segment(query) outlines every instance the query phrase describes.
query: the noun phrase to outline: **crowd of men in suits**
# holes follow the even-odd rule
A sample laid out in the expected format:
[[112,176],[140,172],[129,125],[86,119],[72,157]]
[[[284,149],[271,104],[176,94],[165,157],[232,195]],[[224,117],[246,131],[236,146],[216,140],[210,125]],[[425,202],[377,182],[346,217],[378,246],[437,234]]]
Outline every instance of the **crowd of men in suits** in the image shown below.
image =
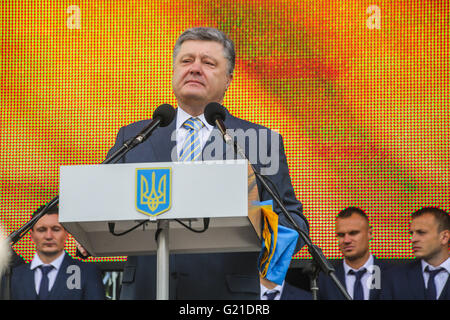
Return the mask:
[[[448,247],[450,235],[449,214],[444,210],[434,207],[425,207],[413,213],[409,228],[410,238],[415,260],[396,264],[390,264],[378,259],[370,253],[369,244],[373,237],[373,231],[366,213],[358,207],[350,207],[339,212],[336,219],[335,232],[343,259],[335,265],[337,276],[353,300],[450,300],[450,263]],[[93,263],[84,262],[72,258],[64,249],[68,233],[58,221],[58,210],[54,209],[38,221],[31,231],[31,237],[36,246],[36,252],[30,264],[16,262],[11,277],[11,299],[35,300],[60,299],[66,300],[105,299],[105,292],[99,268]],[[341,300],[346,299],[331,278],[320,272],[318,284],[318,300]],[[311,293],[286,282],[280,287],[279,300],[303,299],[312,299]]]
[[[450,236],[450,221],[449,214],[440,208],[432,207],[424,207],[414,212],[409,226],[410,240],[415,258],[412,262],[404,262],[397,264],[389,264],[374,257],[369,250],[369,243],[373,236],[372,229],[367,216],[364,211],[356,207],[350,207],[341,211],[337,216],[335,230],[341,252],[344,258],[336,267],[336,273],[339,280],[343,283],[351,297],[355,300],[446,300],[450,299],[450,287],[449,283],[450,265],[449,253],[448,249]],[[323,274],[319,275],[319,299],[332,300],[344,299],[343,295],[329,277]]]

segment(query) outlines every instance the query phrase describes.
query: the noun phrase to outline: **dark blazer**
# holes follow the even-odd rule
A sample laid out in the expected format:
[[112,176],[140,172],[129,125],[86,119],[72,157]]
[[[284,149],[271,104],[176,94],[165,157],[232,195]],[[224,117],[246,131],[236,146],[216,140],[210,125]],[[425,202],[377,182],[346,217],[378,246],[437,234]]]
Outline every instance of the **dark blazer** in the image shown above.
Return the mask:
[[[99,268],[94,263],[86,263],[72,258],[66,253],[60,268],[56,277],[55,282],[50,292],[49,299],[52,300],[105,300],[105,293]],[[34,274],[34,270],[30,270],[30,264],[28,263],[13,268],[11,280],[11,298],[15,300],[38,300],[35,287]],[[74,276],[78,270],[81,277],[80,288],[77,288],[76,282],[72,281],[74,278],[68,278]],[[75,288],[71,289],[68,287],[67,283],[75,284]],[[72,267],[74,266],[80,267],[78,269]]]
[[[170,282],[169,298],[176,299],[259,299],[259,281],[257,267],[258,252],[248,253],[181,254],[170,255]],[[155,256],[137,256],[128,258],[125,268],[121,294],[121,299],[155,299]],[[170,138],[176,129],[176,119],[169,126],[156,129],[149,139],[127,153],[121,162],[127,163],[148,162],[172,162],[172,151],[176,149],[176,141]],[[277,173],[269,176],[276,186],[280,195],[284,201],[286,208],[292,213],[297,224],[308,233],[308,224],[302,213],[302,206],[295,196],[294,190],[292,186],[281,136],[277,134],[279,146],[278,150],[279,168]],[[227,112],[225,126],[230,129],[255,130],[259,146],[261,133],[267,134],[271,132],[268,128],[234,117]],[[115,144],[109,152],[108,156],[122,146],[124,142],[138,134],[151,120],[144,120],[121,128],[118,133]],[[224,159],[223,154],[232,154],[229,146],[220,141],[222,148],[223,155],[212,153],[210,146],[219,135],[215,127],[202,152],[203,159]],[[270,200],[270,195],[261,186],[258,181],[260,200]],[[258,157],[254,165],[257,171],[269,166],[260,158],[258,152]],[[288,226],[287,219],[281,215],[279,219],[280,224]],[[297,251],[304,245],[300,239],[297,244]],[[271,151],[271,138],[267,142],[267,150]],[[245,144],[245,153],[249,155],[249,145]],[[275,204],[275,212],[281,212]]]
[[[422,272],[421,264],[421,260],[417,260],[413,262],[399,265],[392,268],[386,273],[384,283],[386,284],[382,287],[381,294],[381,299],[386,300],[425,300],[425,284]],[[447,281],[438,299],[441,300],[450,300],[450,277],[448,277]]]
[[302,289],[289,284],[289,283],[285,282],[280,300],[312,300],[312,296],[311,292]]
[[[321,300],[345,300],[344,296],[337,287],[333,280],[329,276],[324,274],[321,272],[318,279],[318,288],[319,286],[318,299]],[[345,274],[343,263],[343,260],[339,260],[335,265],[335,272],[338,279],[346,289]],[[383,287],[383,275],[390,267],[390,265],[374,257],[374,265],[380,266],[381,278],[381,288]],[[372,289],[369,292],[369,300],[380,300],[380,295],[381,289]]]

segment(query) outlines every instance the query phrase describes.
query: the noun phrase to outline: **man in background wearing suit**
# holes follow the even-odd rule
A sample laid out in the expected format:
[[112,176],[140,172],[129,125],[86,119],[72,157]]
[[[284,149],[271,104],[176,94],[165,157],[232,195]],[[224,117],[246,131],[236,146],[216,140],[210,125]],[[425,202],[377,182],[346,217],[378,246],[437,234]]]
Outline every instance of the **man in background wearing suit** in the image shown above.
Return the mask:
[[[221,157],[226,148],[217,129],[207,123],[203,113],[207,104],[211,102],[223,103],[225,94],[232,80],[235,63],[235,55],[234,44],[224,33],[214,28],[199,27],[186,30],[178,39],[173,49],[173,65],[172,88],[178,104],[176,118],[170,125],[157,129],[150,138],[126,154],[122,163],[187,161],[228,159]],[[184,254],[171,254],[170,259],[169,299],[260,299],[260,284],[257,264],[259,252],[242,252],[236,253]],[[308,224],[302,213],[301,203],[297,200],[292,186],[281,136],[262,126],[234,117],[226,110],[225,126],[232,130],[253,131],[257,139],[253,142],[252,147],[258,148],[257,157],[252,163],[259,171],[269,169],[259,155],[263,144],[268,156],[276,158],[276,171],[269,174],[269,178],[274,182],[283,201],[297,223],[304,231],[308,233]],[[129,256],[125,266],[122,284],[121,299],[155,299],[156,285],[156,257],[152,256]],[[117,136],[115,144],[108,154],[115,151],[128,139],[137,135],[150,121],[140,121],[121,128]],[[270,200],[269,194],[258,184],[261,201]],[[213,142],[220,145],[223,151],[208,152]],[[289,227],[286,218],[280,214],[279,223]],[[275,138],[262,143],[262,135]],[[249,156],[250,145],[242,146]],[[303,243],[299,240],[295,249],[300,250]],[[185,152],[188,145],[195,146],[192,151]],[[275,206],[273,211],[280,213],[279,207]],[[186,144],[192,136],[194,142]],[[224,196],[224,201],[231,201]]]
[[[336,267],[336,276],[346,288],[347,291],[354,300],[375,300],[379,298],[381,283],[381,276],[388,266],[384,263],[372,255],[369,250],[369,243],[373,236],[372,230],[366,213],[358,207],[348,207],[340,212],[337,216],[335,230],[338,241],[339,249],[345,258]],[[345,298],[334,283],[331,278],[321,273],[318,280],[319,291],[318,298],[322,300],[340,300]]]
[[105,299],[105,294],[100,271],[95,264],[82,262],[71,258],[64,250],[68,234],[64,228],[58,221],[59,215],[57,209],[53,209],[37,221],[30,232],[31,238],[36,246],[36,252],[34,257],[30,264],[23,264],[13,268],[11,280],[11,298],[17,300],[101,300]]
[[416,211],[412,214],[412,218],[409,229],[411,242],[413,251],[416,261],[398,266],[386,273],[386,285],[382,287],[382,299],[421,300],[450,300],[450,282],[449,278],[450,270],[449,245],[450,233],[450,218],[448,212],[436,207],[425,207]]

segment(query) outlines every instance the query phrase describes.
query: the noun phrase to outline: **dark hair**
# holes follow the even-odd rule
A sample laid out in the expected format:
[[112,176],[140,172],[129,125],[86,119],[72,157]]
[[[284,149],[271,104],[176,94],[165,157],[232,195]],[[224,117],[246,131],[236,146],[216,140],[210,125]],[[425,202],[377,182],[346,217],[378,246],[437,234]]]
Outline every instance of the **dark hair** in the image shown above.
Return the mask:
[[350,206],[342,210],[338,213],[337,218],[347,218],[353,215],[354,214],[356,214],[362,217],[369,223],[369,220],[366,214],[363,210],[359,208],[354,206]]
[[[58,206],[54,206],[54,207],[47,211],[47,214],[58,214],[59,212]],[[32,217],[36,216],[38,213],[42,211],[42,209],[44,209],[46,205],[41,205],[32,215]]]
[[[46,214],[59,214],[59,211],[58,206],[54,206],[54,207],[49,210],[48,210]],[[46,205],[41,205],[32,215],[33,218],[35,216],[44,209]],[[34,230],[34,224],[31,229]],[[36,222],[37,224],[37,221]]]
[[232,75],[235,65],[235,50],[233,41],[227,37],[227,35],[221,31],[215,28],[209,27],[194,27],[186,30],[180,35],[175,44],[173,51],[173,63],[175,63],[175,59],[179,51],[181,46],[185,41],[192,40],[212,41],[217,42],[223,45],[224,49],[224,56],[228,61],[228,73]]
[[444,210],[437,207],[431,207],[423,207],[419,209],[412,213],[412,219],[422,216],[426,214],[430,214],[434,216],[438,224],[438,232],[442,232],[444,230],[450,230],[450,218],[449,213],[448,213]]

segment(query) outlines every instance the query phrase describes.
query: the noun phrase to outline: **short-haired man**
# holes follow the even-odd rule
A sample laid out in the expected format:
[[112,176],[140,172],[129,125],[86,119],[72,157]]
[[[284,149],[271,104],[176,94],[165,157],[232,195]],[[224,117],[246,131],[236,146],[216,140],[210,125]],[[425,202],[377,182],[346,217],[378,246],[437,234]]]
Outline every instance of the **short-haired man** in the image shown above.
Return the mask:
[[[151,138],[130,151],[121,161],[125,163],[187,161],[227,159],[220,157],[226,149],[217,129],[205,120],[204,111],[207,104],[213,101],[222,104],[227,90],[232,81],[235,62],[234,44],[222,31],[208,27],[196,27],[185,30],[176,41],[173,52],[173,65],[172,88],[178,104],[176,118],[169,126],[156,129]],[[195,254],[174,254],[170,256],[169,299],[260,299],[261,295],[257,264],[259,252]],[[302,213],[301,203],[297,200],[291,182],[281,136],[262,126],[235,117],[226,110],[226,117],[224,123],[229,130],[253,131],[257,140],[252,142],[252,146],[262,151],[262,144],[276,160],[276,169],[270,176],[287,208],[292,213],[293,218],[304,231],[308,233],[308,224]],[[124,271],[121,295],[121,299],[154,299],[156,290],[156,256],[129,256]],[[150,121],[140,121],[121,128],[118,133],[115,145],[108,153],[112,154],[128,139],[138,134]],[[266,170],[267,166],[260,157],[257,151],[257,159],[250,159],[257,170]],[[271,199],[268,193],[259,185],[259,196],[262,201]],[[280,214],[279,223],[289,226],[285,217]],[[214,158],[209,146],[218,143]],[[271,138],[263,144],[261,136],[275,137],[274,143]],[[249,156],[250,145],[242,146],[245,153]],[[299,240],[296,249],[300,248],[304,244]],[[196,187],[187,183],[186,187]],[[280,212],[279,208],[275,207],[275,212]]]
[[409,230],[412,249],[416,260],[410,263],[400,265],[394,268],[387,273],[386,284],[382,289],[382,299],[388,299],[415,300],[450,300],[450,282],[449,278],[450,270],[449,245],[450,233],[450,219],[449,215],[446,211],[436,207],[425,207],[413,212]]
[[[349,207],[339,212],[336,221],[335,230],[338,241],[339,248],[344,258],[336,267],[336,276],[344,286],[351,297],[355,300],[375,300],[379,298],[381,282],[381,275],[388,265],[374,257],[369,250],[369,246],[370,242],[373,237],[372,228],[365,212],[361,209],[357,207]],[[330,277],[320,274],[318,283],[319,285],[319,291],[318,298],[324,300],[337,300],[344,299],[344,297]]]
[[[13,267],[11,280],[11,298],[21,300],[101,300],[105,299],[105,293],[99,268],[94,263],[89,263],[81,262],[70,257],[64,250],[65,244],[68,237],[68,233],[58,221],[59,214],[57,209],[53,209],[37,221],[30,231],[31,238],[36,247],[36,252],[33,259],[30,264],[23,264],[14,268]],[[38,209],[35,214],[40,211]]]

